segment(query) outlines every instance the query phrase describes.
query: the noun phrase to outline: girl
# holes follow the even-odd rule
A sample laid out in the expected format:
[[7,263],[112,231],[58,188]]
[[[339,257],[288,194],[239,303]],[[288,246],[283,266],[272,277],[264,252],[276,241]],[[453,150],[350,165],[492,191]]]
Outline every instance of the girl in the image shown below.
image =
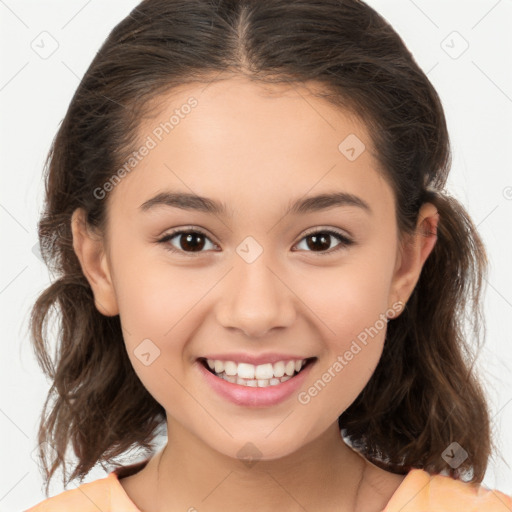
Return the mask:
[[[86,476],[97,463],[110,463],[134,445],[151,451],[159,427],[166,427],[167,443],[160,452],[33,506],[30,512],[57,511],[149,512],[258,510],[392,512],[473,510],[512,511],[512,498],[481,485],[492,448],[489,414],[483,391],[468,362],[463,322],[467,304],[478,329],[480,284],[487,262],[481,240],[465,209],[444,190],[450,163],[449,139],[440,99],[394,29],[361,0],[291,2],[283,0],[145,0],[112,31],[83,78],[47,158],[46,209],[38,227],[44,261],[59,275],[34,306],[31,325],[38,360],[53,382],[40,425],[39,439],[47,486],[71,444],[78,460],[68,481]],[[51,306],[58,306],[60,325],[59,350],[54,362],[48,357],[46,322]],[[47,416],[46,406],[51,396],[55,399]]]

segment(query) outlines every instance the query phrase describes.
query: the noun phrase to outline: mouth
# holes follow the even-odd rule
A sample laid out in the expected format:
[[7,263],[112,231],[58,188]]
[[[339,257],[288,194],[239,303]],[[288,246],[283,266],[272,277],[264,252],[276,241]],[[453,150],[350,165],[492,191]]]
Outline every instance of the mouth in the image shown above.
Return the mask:
[[262,388],[266,387],[275,386],[294,378],[306,368],[316,361],[317,357],[309,357],[311,358],[285,360],[257,365],[241,362],[218,360],[203,358],[198,359],[199,363],[203,365],[208,371],[217,377],[230,383],[248,387],[258,387]]

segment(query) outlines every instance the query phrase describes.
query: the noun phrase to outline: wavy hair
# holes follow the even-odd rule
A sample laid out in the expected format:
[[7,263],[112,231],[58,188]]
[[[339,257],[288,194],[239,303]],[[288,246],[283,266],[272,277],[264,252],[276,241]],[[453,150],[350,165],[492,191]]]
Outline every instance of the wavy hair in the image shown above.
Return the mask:
[[[341,432],[368,460],[389,471],[404,474],[413,467],[482,482],[492,447],[488,405],[475,369],[472,345],[479,345],[480,327],[483,323],[480,299],[482,279],[487,268],[486,253],[476,229],[464,207],[444,190],[452,159],[444,111],[438,94],[397,33],[384,18],[360,0],[144,0],[112,30],[83,76],[50,148],[45,165],[45,205],[37,227],[42,256],[54,276],[52,284],[42,292],[32,308],[30,320],[31,340],[40,366],[52,382],[40,419],[38,438],[48,496],[49,481],[61,464],[66,472],[65,452],[70,443],[78,460],[69,479],[84,478],[97,463],[108,463],[134,446],[150,450],[157,431],[166,421],[166,411],[146,390],[134,372],[125,349],[119,316],[106,317],[96,309],[93,294],[72,246],[71,217],[76,208],[84,208],[88,225],[102,231],[105,227],[108,200],[98,200],[92,192],[109,180],[137,145],[136,134],[142,117],[150,115],[161,94],[180,85],[242,75],[262,84],[320,82],[326,101],[358,116],[367,126],[384,176],[392,186],[396,200],[396,218],[400,235],[414,232],[420,206],[427,201],[435,204],[440,215],[437,243],[425,263],[418,282],[401,316],[389,321],[381,360],[366,387],[338,420]],[[456,469],[447,464],[441,454],[454,440],[465,449],[469,457]],[[58,321],[57,350],[51,359],[48,326],[52,309]]]

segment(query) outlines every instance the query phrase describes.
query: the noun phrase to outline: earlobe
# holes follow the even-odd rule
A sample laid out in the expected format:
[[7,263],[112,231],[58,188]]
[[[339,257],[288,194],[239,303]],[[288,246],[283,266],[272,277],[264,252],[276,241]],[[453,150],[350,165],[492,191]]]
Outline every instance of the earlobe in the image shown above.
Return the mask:
[[398,252],[391,290],[390,296],[395,301],[399,300],[406,303],[413,291],[419,279],[424,264],[428,257],[431,253],[437,241],[437,228],[440,217],[436,207],[430,203],[424,203],[420,209],[415,233],[405,237],[404,241]]
[[106,316],[116,316],[119,312],[104,245],[102,238],[94,233],[87,224],[85,217],[85,213],[82,208],[77,208],[73,213],[71,220],[71,226],[73,237],[73,247],[81,266],[83,272],[90,285],[94,295],[95,305],[99,312]]

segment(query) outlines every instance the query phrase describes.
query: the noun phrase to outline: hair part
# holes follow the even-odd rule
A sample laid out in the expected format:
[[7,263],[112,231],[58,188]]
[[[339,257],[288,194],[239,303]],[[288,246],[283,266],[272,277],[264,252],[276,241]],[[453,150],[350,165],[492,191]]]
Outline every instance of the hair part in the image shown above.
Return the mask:
[[[485,396],[475,372],[470,343],[477,342],[481,323],[480,287],[486,267],[485,251],[477,230],[463,206],[443,190],[451,163],[449,138],[443,109],[437,93],[395,30],[376,12],[360,0],[307,0],[145,0],[114,28],[94,58],[75,93],[53,143],[45,165],[45,208],[38,225],[41,254],[56,279],[37,299],[31,314],[31,337],[40,367],[53,380],[41,416],[38,438],[47,484],[61,464],[66,471],[65,452],[70,443],[78,460],[68,480],[83,479],[98,462],[108,463],[134,446],[150,450],[158,429],[166,422],[166,411],[145,389],[133,369],[125,349],[119,316],[105,317],[95,307],[94,296],[73,248],[71,216],[78,207],[85,211],[88,225],[104,234],[109,201],[96,199],[92,192],[109,180],[135,146],[141,121],[157,112],[165,92],[195,82],[208,82],[239,74],[267,85],[321,83],[325,100],[362,120],[369,132],[374,153],[395,194],[397,224],[400,235],[414,232],[420,206],[426,201],[435,204],[440,215],[437,243],[425,263],[418,282],[402,314],[389,322],[382,357],[370,381],[338,421],[343,433],[368,460],[389,471],[402,474],[416,467],[434,473],[445,471],[457,478],[469,475],[473,482],[482,482],[491,450],[490,421]],[[470,455],[457,469],[451,468],[440,455],[455,440]],[[47,325],[53,308],[59,322],[57,350],[53,361],[49,356]],[[57,452],[48,468],[45,457],[52,452],[46,442]],[[472,322],[472,331],[465,333],[465,320]]]

